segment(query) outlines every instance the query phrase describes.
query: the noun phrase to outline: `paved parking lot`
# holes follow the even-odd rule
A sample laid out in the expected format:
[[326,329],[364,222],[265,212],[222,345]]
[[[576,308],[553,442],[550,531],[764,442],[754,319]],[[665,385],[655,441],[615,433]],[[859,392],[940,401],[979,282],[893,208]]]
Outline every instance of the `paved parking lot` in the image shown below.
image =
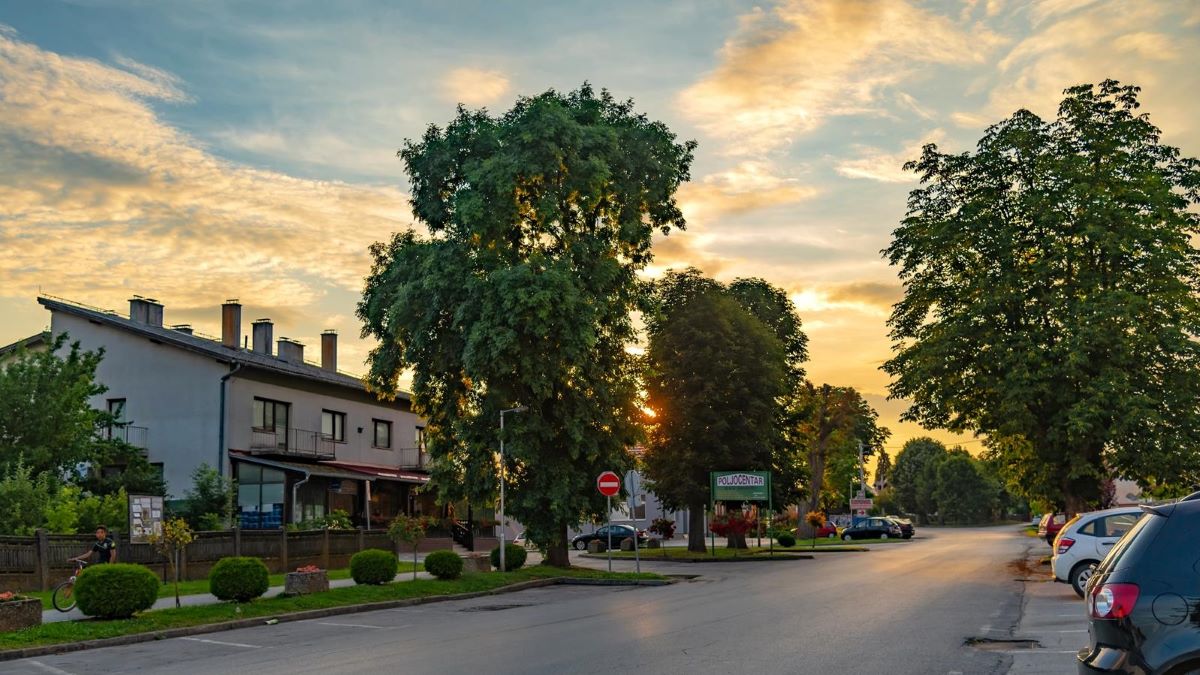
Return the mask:
[[1040,646],[1032,649],[1012,648],[1013,663],[1008,673],[1019,673],[1023,675],[1057,675],[1076,672],[1076,653],[1088,643],[1088,625],[1085,605],[1069,585],[1053,582],[1049,565],[1038,565],[1038,560],[1050,554],[1050,548],[1038,542],[1031,548],[1020,622],[1013,634],[1013,640],[1035,640]]

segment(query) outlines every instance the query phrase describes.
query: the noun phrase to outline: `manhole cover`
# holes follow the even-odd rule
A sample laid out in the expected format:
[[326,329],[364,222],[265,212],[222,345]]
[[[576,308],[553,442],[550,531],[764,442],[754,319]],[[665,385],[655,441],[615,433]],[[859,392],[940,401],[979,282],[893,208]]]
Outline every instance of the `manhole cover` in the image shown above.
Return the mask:
[[973,637],[965,639],[964,644],[981,650],[988,651],[1030,650],[1041,648],[1039,641],[1028,639],[998,639]]
[[500,611],[503,610],[531,606],[527,604],[497,604],[495,605],[486,605],[463,608],[463,609],[458,610],[464,612]]

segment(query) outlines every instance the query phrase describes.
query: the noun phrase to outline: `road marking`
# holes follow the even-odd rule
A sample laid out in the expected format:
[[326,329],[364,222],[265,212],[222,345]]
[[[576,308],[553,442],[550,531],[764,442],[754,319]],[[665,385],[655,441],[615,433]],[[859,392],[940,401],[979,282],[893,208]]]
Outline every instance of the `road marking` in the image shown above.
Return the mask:
[[322,622],[315,622],[319,625],[341,627],[365,628],[378,629],[390,628],[390,626],[382,626],[359,624],[342,623]]
[[261,648],[260,646],[240,643],[227,642],[214,640],[191,637],[184,637],[179,639],[185,640],[217,645],[254,649]]
[[1052,631],[1050,632],[1065,633],[1084,633],[1088,632],[1087,629],[1078,629],[1074,630],[1062,630]]
[[73,675],[72,673],[34,660],[29,662],[32,665],[44,671],[53,675]]
[[997,653],[1010,654],[1077,654],[1078,650],[1065,651],[1037,649],[1027,649],[1023,650],[1002,650]]

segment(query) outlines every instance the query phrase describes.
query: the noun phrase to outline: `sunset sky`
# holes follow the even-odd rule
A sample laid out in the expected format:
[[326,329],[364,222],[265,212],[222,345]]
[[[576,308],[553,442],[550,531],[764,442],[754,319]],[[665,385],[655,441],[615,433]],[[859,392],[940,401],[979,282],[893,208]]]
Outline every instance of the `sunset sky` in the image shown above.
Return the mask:
[[904,402],[885,400],[887,377],[877,368],[891,353],[884,320],[902,289],[879,253],[902,216],[913,180],[900,169],[928,141],[952,151],[970,150],[986,126],[1022,107],[1051,116],[1064,87],[1111,78],[1143,86],[1143,110],[1187,156],[1200,154],[1200,3],[1077,0],[932,2],[821,0],[755,4],[723,1],[653,2],[195,2],[43,0],[0,5],[0,345],[29,335],[48,325],[48,314],[34,302],[39,291],[125,312],[131,293],[163,301],[167,323],[192,323],[200,332],[219,333],[219,303],[235,296],[245,304],[244,318],[272,317],[280,334],[317,346],[321,329],[339,329],[343,369],[360,372],[367,349],[353,313],[367,267],[367,246],[412,223],[398,148],[430,123],[445,123],[458,103],[505,111],[519,95],[576,87],[585,80],[636,101],[637,108],[699,144],[691,183],[680,192],[689,230],[658,239],[652,272],[691,264],[717,277],[760,276],[790,291],[810,335],[812,380],[860,388],[893,432],[891,451],[922,429],[897,422]]

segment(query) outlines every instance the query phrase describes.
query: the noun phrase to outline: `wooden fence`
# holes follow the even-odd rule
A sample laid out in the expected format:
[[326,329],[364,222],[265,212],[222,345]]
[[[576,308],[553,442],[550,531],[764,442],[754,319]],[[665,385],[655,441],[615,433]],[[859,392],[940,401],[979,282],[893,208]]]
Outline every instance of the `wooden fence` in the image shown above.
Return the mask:
[[[196,533],[196,539],[182,551],[180,571],[182,580],[206,578],[211,567],[223,557],[250,556],[261,558],[272,572],[291,571],[298,567],[311,564],[327,569],[345,568],[355,553],[370,548],[393,550],[403,555],[412,551],[395,545],[382,531],[347,530],[319,530],[305,531],[233,529],[222,531]],[[74,567],[69,559],[89,552],[95,540],[94,535],[54,535],[41,530],[33,537],[0,536],[0,591],[47,590],[70,575]],[[171,576],[167,560],[147,544],[129,544],[128,535],[114,533],[119,561],[146,565],[166,580]],[[453,540],[447,535],[429,535],[417,549],[423,552],[453,548]]]

